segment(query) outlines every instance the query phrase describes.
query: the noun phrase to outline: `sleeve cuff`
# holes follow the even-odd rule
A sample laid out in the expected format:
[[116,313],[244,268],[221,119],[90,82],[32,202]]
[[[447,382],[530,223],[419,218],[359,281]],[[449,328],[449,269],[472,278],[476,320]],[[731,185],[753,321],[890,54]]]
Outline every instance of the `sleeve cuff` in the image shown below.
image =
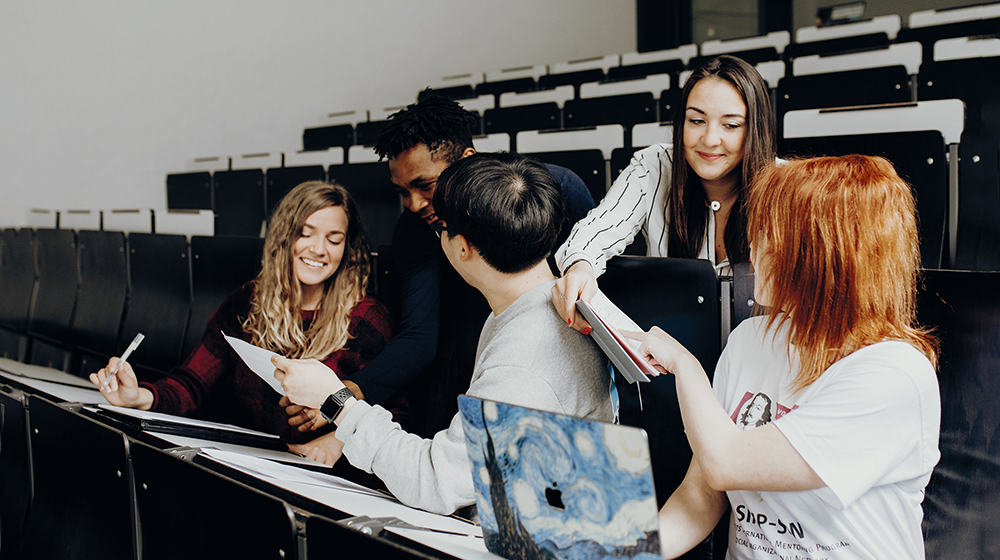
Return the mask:
[[345,414],[336,432],[336,437],[344,443],[343,452],[352,465],[369,473],[372,473],[372,465],[388,430],[399,429],[398,425],[393,422],[391,413],[379,406],[373,406],[364,401],[357,401]]

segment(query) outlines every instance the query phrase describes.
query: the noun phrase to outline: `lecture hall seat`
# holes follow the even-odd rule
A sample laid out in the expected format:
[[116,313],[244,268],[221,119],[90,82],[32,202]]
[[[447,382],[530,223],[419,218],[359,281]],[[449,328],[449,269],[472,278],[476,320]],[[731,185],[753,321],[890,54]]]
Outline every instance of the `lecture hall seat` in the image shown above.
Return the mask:
[[71,364],[72,351],[68,344],[79,283],[79,271],[76,235],[73,230],[39,229],[35,231],[38,273],[37,294],[28,333],[32,339],[29,363],[50,367],[68,372]]
[[2,231],[0,238],[0,288],[4,293],[4,297],[0,298],[0,357],[21,361],[26,360],[28,348],[27,326],[31,311],[31,303],[35,288],[36,276],[34,234],[31,229],[24,228],[20,230],[9,228]]
[[920,324],[933,328],[940,342],[938,373],[941,397],[940,460],[934,470],[923,501],[923,530],[927,560],[973,560],[996,557],[1000,547],[1000,462],[997,458],[1000,454],[1000,408],[996,405],[1000,390],[1000,345],[1000,273],[939,270],[926,270],[924,276],[918,302],[918,319]]

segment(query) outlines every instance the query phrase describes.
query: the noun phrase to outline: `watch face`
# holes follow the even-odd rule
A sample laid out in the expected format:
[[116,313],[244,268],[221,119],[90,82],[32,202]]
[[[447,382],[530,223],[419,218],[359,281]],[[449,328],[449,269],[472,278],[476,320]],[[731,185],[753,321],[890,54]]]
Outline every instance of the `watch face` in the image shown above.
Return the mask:
[[333,423],[334,419],[338,416],[349,398],[353,397],[353,393],[345,387],[328,397],[320,409],[321,414],[327,422]]

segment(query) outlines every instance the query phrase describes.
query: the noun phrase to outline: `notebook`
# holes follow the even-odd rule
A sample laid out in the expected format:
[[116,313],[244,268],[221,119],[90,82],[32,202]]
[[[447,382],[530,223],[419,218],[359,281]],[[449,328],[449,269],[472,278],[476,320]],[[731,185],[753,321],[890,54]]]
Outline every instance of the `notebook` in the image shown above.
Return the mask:
[[638,354],[639,342],[625,337],[621,331],[642,332],[641,328],[599,290],[590,302],[581,299],[576,302],[576,308],[593,328],[592,336],[599,346],[612,361],[617,369],[629,383],[649,382],[648,376],[656,376],[660,374],[646,360]]
[[612,557],[654,560],[661,558],[656,501],[646,434],[642,429],[570,417],[462,395],[458,400],[477,497],[477,506],[486,546],[490,552],[511,559],[582,559]]
[[223,424],[149,411],[145,411],[108,405],[99,405],[98,410],[128,424],[132,424],[144,430],[184,436],[266,449],[287,450],[287,445],[276,435],[252,430],[229,424]]

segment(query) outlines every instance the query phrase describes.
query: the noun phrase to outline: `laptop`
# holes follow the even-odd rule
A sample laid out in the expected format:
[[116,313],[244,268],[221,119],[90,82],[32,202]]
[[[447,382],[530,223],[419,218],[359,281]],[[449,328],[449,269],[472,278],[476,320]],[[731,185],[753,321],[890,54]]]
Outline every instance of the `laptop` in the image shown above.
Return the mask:
[[458,400],[477,497],[477,507],[486,546],[490,552],[511,559],[582,559],[612,557],[654,560],[661,558],[656,501],[646,432],[638,428],[587,420],[461,395]]

